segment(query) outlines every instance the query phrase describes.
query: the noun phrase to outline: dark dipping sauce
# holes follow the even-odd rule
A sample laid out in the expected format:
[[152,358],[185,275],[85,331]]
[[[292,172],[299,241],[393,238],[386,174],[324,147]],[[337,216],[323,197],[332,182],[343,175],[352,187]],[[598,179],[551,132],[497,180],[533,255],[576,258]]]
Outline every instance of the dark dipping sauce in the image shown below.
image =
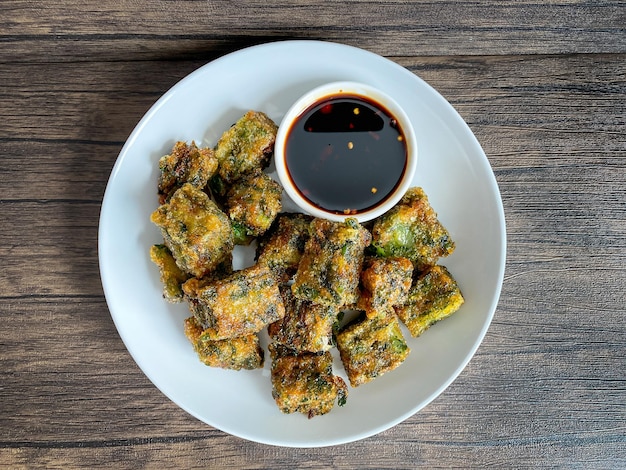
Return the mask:
[[285,150],[287,171],[295,187],[302,196],[315,206],[328,212],[340,214],[357,214],[374,208],[386,200],[399,184],[406,170],[407,152],[405,137],[396,120],[382,105],[363,97],[343,94],[321,100],[302,113],[293,124],[286,139]]

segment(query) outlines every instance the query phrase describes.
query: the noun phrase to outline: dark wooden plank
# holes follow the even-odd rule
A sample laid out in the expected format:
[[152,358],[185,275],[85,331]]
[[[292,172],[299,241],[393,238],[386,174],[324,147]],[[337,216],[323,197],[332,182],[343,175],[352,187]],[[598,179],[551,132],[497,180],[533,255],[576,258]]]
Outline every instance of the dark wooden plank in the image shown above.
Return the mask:
[[[305,456],[312,469],[334,464],[348,469],[356,461],[369,462],[378,468],[410,468],[417,463],[461,467],[469,452],[475,465],[511,463],[513,456],[521,466],[566,465],[577,461],[611,466],[624,461],[623,412],[624,381],[622,374],[626,344],[625,332],[614,328],[620,312],[591,316],[585,306],[571,308],[565,316],[558,306],[546,301],[538,311],[534,299],[527,299],[527,306],[519,308],[519,296],[506,296],[489,334],[470,365],[442,396],[408,421],[374,438],[338,447],[329,452],[319,448],[304,451],[272,448],[242,441],[205,426],[174,406],[144,378],[123,348],[102,299],[1,299],[0,310],[10,314],[1,316],[0,342],[3,346],[0,373],[2,398],[0,460],[11,465],[34,463],[76,467],[124,464],[139,467],[144,459],[153,465],[195,467],[199,458],[206,465],[287,468]],[[558,291],[544,289],[545,297],[559,299]],[[243,447],[248,451],[243,455],[232,452]],[[600,280],[613,282],[608,276]]]
[[235,3],[222,0],[184,2],[184,6],[160,0],[139,3],[128,0],[112,3],[105,2],[88,4],[74,1],[30,2],[13,0],[0,5],[0,37],[4,46],[0,51],[0,61],[93,60],[161,59],[183,54],[186,58],[204,56],[205,51],[218,49],[223,52],[254,43],[291,38],[332,40],[362,47],[386,56],[419,55],[478,55],[546,53],[622,53],[626,51],[625,14],[622,2],[608,1],[582,2],[573,0],[560,2],[507,1],[430,1],[314,2],[308,1],[276,2],[248,1]]
[[[240,2],[122,2],[98,4],[12,1],[0,3],[0,186],[0,257],[3,261],[0,298],[0,468],[209,468],[377,468],[498,467],[625,468],[626,331],[623,319],[626,302],[626,144],[623,130],[626,113],[624,8],[621,2],[353,2],[349,4]],[[429,82],[453,104],[474,131],[490,159],[503,196],[508,228],[508,260],[501,300],[492,325],[472,362],[445,392],[417,415],[376,437],[334,448],[300,450],[276,448],[245,442],[200,423],[175,406],[153,386],[132,361],[115,330],[102,295],[97,266],[97,227],[100,203],[108,175],[125,138],[152,103],[180,78],[214,57],[244,45],[288,37],[336,39],[387,54]]]
[[0,415],[0,425],[3,430],[0,447],[79,447],[82,440],[86,443],[99,441],[101,446],[131,438],[140,439],[158,435],[163,425],[198,428],[197,424],[183,412],[177,413],[175,408],[143,375],[130,357],[117,333],[102,297],[68,297],[62,298],[29,296],[22,298],[6,298],[1,301],[2,307],[0,342],[3,346],[1,380],[2,411]]
[[[480,136],[484,146],[490,146],[488,154],[498,153],[498,146],[507,145],[506,150],[523,152],[524,157],[535,161],[561,157],[561,152],[571,153],[573,159],[584,153],[624,150],[620,140],[624,108],[624,66],[626,55],[539,56],[522,59],[517,57],[465,58],[399,58],[395,60],[426,80],[450,100],[477,133],[484,127],[500,129],[499,133],[486,132]],[[0,71],[0,80],[7,85],[0,90],[0,115],[3,120],[0,139],[58,139],[122,143],[146,110],[171,86],[206,62],[159,62],[126,62],[83,64],[49,64],[28,66],[5,64]],[[546,146],[555,156],[540,154],[526,143],[513,138],[514,132],[526,132],[536,147],[548,139],[557,146]],[[574,147],[586,138],[598,146]],[[70,81],[76,76],[82,77],[79,85]],[[519,141],[525,148],[509,148]]]
[[76,140],[30,138],[10,139],[0,139],[0,153],[2,160],[0,167],[0,177],[4,190],[0,198],[4,202],[26,201],[33,204],[45,204],[53,200],[59,200],[69,204],[80,202],[99,204],[102,200],[107,181],[115,161],[124,143],[115,141],[105,142],[92,142]]
[[[510,233],[509,263],[518,263],[521,268],[543,260],[581,267],[619,266],[623,260],[624,164],[626,149],[622,132],[626,93],[623,71],[624,55],[612,56],[540,56],[521,60],[515,57],[469,58],[401,58],[399,62],[427,80],[452,102],[476,133],[492,163],[503,192]],[[155,98],[199,63],[146,62],[134,67],[132,63],[94,64],[48,64],[44,67],[8,65],[0,69],[0,76],[13,77],[12,83],[32,83],[30,93],[21,85],[13,85],[2,95],[0,145],[3,156],[0,177],[3,187],[1,215],[14,223],[3,226],[3,237],[10,240],[17,231],[25,238],[5,244],[4,253],[10,262],[3,287],[8,296],[19,292],[60,293],[72,286],[67,293],[79,293],[81,273],[62,254],[82,253],[77,266],[87,262],[89,294],[98,294],[95,243],[99,205],[108,176],[123,140]],[[32,277],[18,275],[26,264],[42,262],[50,273],[33,270]],[[74,73],[84,78],[84,84],[68,86]],[[62,116],[63,126],[49,124],[55,116]],[[144,77],[155,77],[144,94]],[[23,130],[22,122],[30,123],[30,129]]]
[[0,257],[4,261],[0,283],[0,296],[22,298],[45,296],[102,296],[102,289],[99,276],[97,249],[97,233],[100,204],[65,201],[55,201],[51,202],[43,201],[8,201],[0,203],[0,216],[4,222],[0,225]]
[[180,65],[173,63],[168,66],[146,66],[141,63],[123,62],[111,64],[68,64],[62,65],[51,63],[40,65],[4,65],[0,71],[0,80],[4,85],[0,91],[0,114],[4,120],[0,132],[0,139],[19,142],[31,139],[62,141],[102,142],[122,144],[142,116],[159,97],[179,80],[198,67],[200,63]]

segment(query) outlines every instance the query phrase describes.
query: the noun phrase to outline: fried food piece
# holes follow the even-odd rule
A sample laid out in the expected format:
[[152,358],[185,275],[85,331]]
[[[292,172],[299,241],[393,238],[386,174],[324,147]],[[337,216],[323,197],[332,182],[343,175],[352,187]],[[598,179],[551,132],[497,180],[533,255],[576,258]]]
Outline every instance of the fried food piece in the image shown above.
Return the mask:
[[439,221],[436,213],[430,205],[427,196],[421,188],[415,187],[409,189],[402,199],[396,206],[376,220],[372,228],[372,246],[377,255],[385,257],[395,256],[409,258],[413,263],[416,270],[421,271],[436,264],[439,258],[450,254],[454,251],[455,245],[448,232]]
[[269,268],[257,264],[219,280],[204,280],[193,278],[183,284],[183,290],[191,311],[203,330],[202,340],[216,340],[244,336],[256,333],[269,324],[278,320],[286,314],[277,283]]
[[257,262],[268,266],[274,273],[279,281],[286,282],[292,278],[297,269],[304,250],[305,244],[309,237],[309,225],[313,217],[298,213],[283,213],[278,215],[275,222],[268,232],[258,240],[256,255]]
[[170,302],[179,302],[183,300],[183,296],[182,285],[190,276],[182,271],[177,265],[175,260],[170,251],[165,245],[159,244],[151,246],[150,253],[150,259],[158,266],[160,273],[160,278],[163,285],[163,297]]
[[180,141],[175,143],[171,153],[160,158],[159,163],[159,168],[160,172],[158,182],[158,187],[159,203],[163,204],[169,200],[173,193],[185,183],[189,183],[199,189],[204,188],[209,180],[216,172],[218,168],[218,161],[214,154],[213,148],[198,148],[194,141],[189,145],[185,142]]
[[348,392],[346,384],[341,377],[333,375],[332,366],[333,359],[330,352],[316,353],[307,353],[295,355],[279,346],[271,343],[269,349],[272,358],[271,375],[271,381],[273,386],[272,395],[282,413],[300,412],[308,415],[308,418],[329,413],[337,400],[339,406],[343,406],[347,399]]
[[437,265],[430,268],[416,279],[410,290],[408,298],[404,305],[396,308],[396,312],[401,321],[405,324],[413,337],[417,337],[435,323],[449,316],[458,310],[465,301],[456,281],[444,266]]
[[187,182],[181,188],[177,190],[167,203],[160,206],[151,216],[152,222],[159,226],[163,235],[165,244],[172,254],[179,268],[183,271],[197,277],[201,277],[208,274],[230,258],[233,247],[233,238],[230,220],[205,193]]
[[366,258],[361,276],[361,293],[357,305],[357,309],[365,311],[368,317],[373,316],[381,312],[392,311],[394,306],[403,304],[407,298],[412,282],[413,265],[409,259],[396,257],[388,258]]
[[221,136],[215,149],[215,154],[219,162],[218,175],[225,184],[230,184],[247,174],[265,168],[268,164],[273,152],[276,134],[278,127],[266,114],[256,111],[249,111],[228,130]]
[[311,223],[309,232],[310,237],[306,244],[292,287],[292,292],[297,298],[324,305],[340,307],[355,304],[358,298],[358,290],[359,278],[364,256],[364,250],[370,244],[371,234],[353,218],[349,218],[344,222],[334,222],[316,217]]
[[233,229],[235,243],[245,245],[249,244],[252,238],[263,234],[268,230],[282,208],[281,198],[282,194],[282,187],[265,173],[259,172],[240,178],[229,190],[226,197],[226,205]]
[[244,369],[249,370],[261,368],[264,362],[264,352],[260,345],[258,336],[255,334],[239,337],[214,341],[208,340],[204,340],[202,336],[203,329],[194,317],[190,317],[185,320],[185,334],[191,343],[201,362],[209,366],[227,369],[239,370]]
[[334,344],[333,335],[333,328],[337,320],[338,310],[334,307],[318,305],[295,298],[288,286],[281,287],[281,293],[286,312],[284,317],[268,326],[268,331],[271,341],[291,350],[295,353],[314,352],[321,352],[330,350]]
[[337,346],[351,385],[355,387],[369,382],[381,375],[396,368],[406,359],[410,350],[402,334],[398,320],[394,313],[383,313],[371,318],[366,317],[354,323],[350,324],[337,334]]

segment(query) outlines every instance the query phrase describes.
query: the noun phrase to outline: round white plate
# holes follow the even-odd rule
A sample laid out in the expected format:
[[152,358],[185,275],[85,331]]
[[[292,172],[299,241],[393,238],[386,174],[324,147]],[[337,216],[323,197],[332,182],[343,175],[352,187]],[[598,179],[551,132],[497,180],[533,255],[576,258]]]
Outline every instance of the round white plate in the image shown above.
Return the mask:
[[[203,422],[241,438],[274,445],[298,447],[316,447],[344,443],[368,437],[407,419],[438,396],[459,374],[476,351],[490,323],[497,304],[504,273],[506,236],[502,203],[491,167],[475,136],[451,105],[429,85],[397,64],[372,53],[345,45],[314,41],[284,41],[252,47],[225,56],[206,65],[186,77],[160,98],[137,125],[120,153],[108,183],[101,210],[99,233],[99,262],[104,291],[113,320],[129,352],[147,377],[172,401]],[[214,146],[221,134],[249,109],[264,111],[279,124],[284,113],[300,95],[322,83],[343,80],[368,83],[388,93],[403,106],[415,127],[420,154],[414,185],[421,185],[458,246],[454,254],[443,261],[458,281],[467,302],[458,312],[415,339],[406,335],[412,353],[400,367],[361,387],[350,388],[347,404],[309,420],[302,414],[282,415],[272,399],[268,353],[265,368],[253,371],[233,371],[210,368],[201,364],[183,333],[183,319],[190,315],[185,304],[170,305],[163,300],[158,271],[148,257],[150,245],[163,242],[160,232],[148,219],[157,206],[156,184],[159,158],[170,151],[176,140],[193,141],[203,146]],[[235,253],[235,268],[241,268],[254,262],[251,248]],[[335,355],[335,373],[345,378],[343,367]]]

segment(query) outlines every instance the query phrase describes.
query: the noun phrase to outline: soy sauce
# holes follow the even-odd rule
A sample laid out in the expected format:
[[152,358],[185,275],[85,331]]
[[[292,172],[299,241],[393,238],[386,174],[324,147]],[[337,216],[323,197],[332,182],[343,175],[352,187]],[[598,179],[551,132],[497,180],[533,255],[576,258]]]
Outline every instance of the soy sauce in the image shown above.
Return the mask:
[[407,151],[404,135],[395,118],[382,105],[359,96],[341,95],[327,98],[313,105],[299,116],[290,129],[285,148],[287,170],[294,185],[303,197],[316,206],[328,212],[340,214],[357,214],[374,208],[383,202],[399,184],[406,169]]

